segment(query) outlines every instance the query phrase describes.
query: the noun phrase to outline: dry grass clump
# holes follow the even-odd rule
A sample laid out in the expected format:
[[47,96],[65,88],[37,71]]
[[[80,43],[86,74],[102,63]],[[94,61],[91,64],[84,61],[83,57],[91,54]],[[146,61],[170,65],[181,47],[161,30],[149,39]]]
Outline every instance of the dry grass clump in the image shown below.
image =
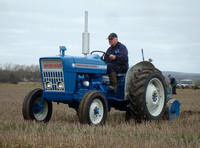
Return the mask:
[[145,122],[141,124],[136,124],[133,120],[129,123],[125,123],[125,112],[116,111],[112,109],[108,115],[106,125],[102,126],[92,126],[80,124],[77,116],[75,110],[74,110],[63,104],[58,105],[53,102],[53,116],[48,124],[33,122],[35,121],[24,121],[22,115],[22,105],[24,97],[27,92],[35,88],[35,86],[40,87],[42,85],[29,85],[25,84],[15,85],[8,85],[0,84],[0,147],[31,147],[35,148],[50,147],[54,148],[57,147],[111,147],[181,147],[200,147],[200,94],[200,90],[177,90],[178,95],[172,97],[177,99],[182,103],[180,115],[178,119],[173,121],[169,121],[163,120],[159,122],[151,121],[153,122]]

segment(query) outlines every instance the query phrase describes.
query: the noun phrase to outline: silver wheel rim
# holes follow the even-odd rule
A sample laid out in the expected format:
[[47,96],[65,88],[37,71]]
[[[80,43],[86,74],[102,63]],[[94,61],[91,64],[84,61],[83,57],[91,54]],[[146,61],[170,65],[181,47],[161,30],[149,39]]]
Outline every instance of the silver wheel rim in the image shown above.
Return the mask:
[[[46,100],[44,99],[43,107],[39,112],[35,114],[34,112],[33,114],[34,116],[37,121],[42,121],[47,117],[48,111],[48,105]],[[41,102],[41,97],[40,97],[36,99],[34,103],[34,105],[37,104],[39,106]]]
[[96,100],[93,100],[90,106],[89,112],[89,116],[92,123],[95,124],[99,124],[101,122],[103,118],[104,108],[102,102],[98,99],[94,99]]
[[152,116],[158,116],[162,111],[164,106],[165,98],[165,93],[163,85],[161,81],[157,78],[153,78],[153,80],[152,78],[148,84],[146,92],[146,102],[147,108],[149,112]]

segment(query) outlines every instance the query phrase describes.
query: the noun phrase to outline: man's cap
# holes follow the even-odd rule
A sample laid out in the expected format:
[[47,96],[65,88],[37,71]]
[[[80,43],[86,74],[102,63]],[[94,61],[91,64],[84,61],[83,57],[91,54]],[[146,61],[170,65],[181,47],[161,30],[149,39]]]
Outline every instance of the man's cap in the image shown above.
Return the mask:
[[170,77],[172,75],[170,74],[167,76]]
[[113,39],[114,37],[118,37],[116,33],[111,33],[108,37],[108,39]]

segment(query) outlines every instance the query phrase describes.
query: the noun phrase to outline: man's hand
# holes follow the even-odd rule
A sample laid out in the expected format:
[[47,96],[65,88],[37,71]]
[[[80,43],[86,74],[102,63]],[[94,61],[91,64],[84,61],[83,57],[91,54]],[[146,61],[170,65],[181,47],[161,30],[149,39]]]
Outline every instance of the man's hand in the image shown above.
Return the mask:
[[111,53],[110,58],[111,60],[115,60],[116,58],[116,56],[112,54]]

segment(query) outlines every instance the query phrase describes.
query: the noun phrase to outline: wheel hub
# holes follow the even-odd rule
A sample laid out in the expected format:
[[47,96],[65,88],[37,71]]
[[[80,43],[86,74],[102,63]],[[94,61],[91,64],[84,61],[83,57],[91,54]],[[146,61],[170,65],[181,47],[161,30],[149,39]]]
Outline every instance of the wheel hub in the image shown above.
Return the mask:
[[95,107],[94,111],[94,115],[98,115],[99,113],[99,108],[97,107]]
[[158,102],[158,98],[159,100],[158,95],[158,93],[155,89],[152,94],[152,98],[153,104],[157,104]]
[[103,117],[103,113],[104,111],[102,102],[98,99],[95,99],[91,104],[89,113],[90,119],[93,124],[97,124],[100,123]]
[[45,100],[42,108],[40,104],[41,104],[41,98],[40,97],[36,99],[33,106],[33,111],[34,117],[35,117],[37,121],[41,121],[45,119],[48,113],[48,105],[46,101]]
[[42,107],[39,106],[41,105],[35,104],[34,103],[33,112],[35,114],[36,114],[41,111]]

